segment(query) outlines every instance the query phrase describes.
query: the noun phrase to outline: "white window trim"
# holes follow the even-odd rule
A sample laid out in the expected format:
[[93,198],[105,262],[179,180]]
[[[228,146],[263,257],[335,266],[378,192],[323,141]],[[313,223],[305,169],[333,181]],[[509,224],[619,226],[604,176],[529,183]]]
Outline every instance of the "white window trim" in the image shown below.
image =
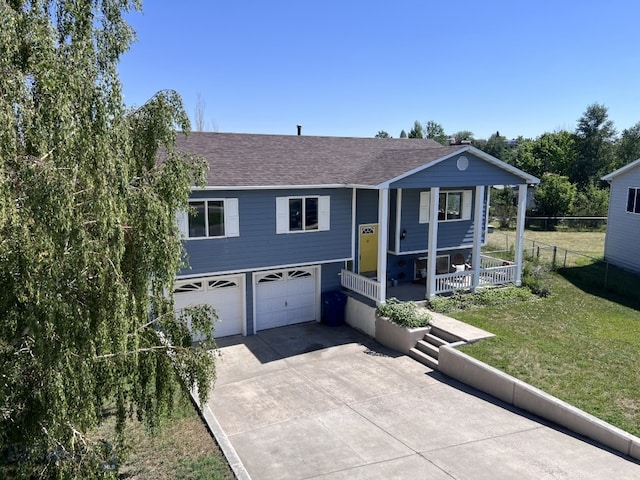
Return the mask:
[[[222,201],[224,212],[224,228],[225,234],[220,236],[209,236],[189,237],[189,212],[182,210],[177,213],[177,217],[178,227],[185,240],[206,240],[227,238],[239,236],[239,203],[237,198],[190,198],[189,203]],[[205,216],[205,225],[208,221]],[[208,231],[207,227],[204,231]]]
[[[454,222],[467,221],[471,220],[473,194],[472,190],[441,190],[439,194],[446,194],[447,196],[451,193],[462,193],[461,208],[461,218],[457,219],[451,219],[437,220],[441,223],[446,222]],[[430,219],[430,191],[420,191],[419,216],[419,224],[429,223]]]
[[[276,234],[285,234],[290,233],[294,234],[303,233],[309,233],[321,231],[326,231],[330,230],[330,196],[320,196],[316,195],[304,196],[296,196],[276,197]],[[318,228],[311,230],[289,230],[289,200],[294,199],[302,199],[304,205],[304,200],[309,198],[314,198],[318,199]]]
[[[640,215],[640,213],[634,211],[637,207],[636,203],[637,199],[638,191],[640,191],[640,187],[633,187],[629,186],[628,188],[627,186],[627,194],[625,202],[625,212],[628,214],[636,215]],[[629,191],[633,189],[634,191],[635,189],[634,202],[634,207],[633,211],[629,211],[628,208],[628,201]]]

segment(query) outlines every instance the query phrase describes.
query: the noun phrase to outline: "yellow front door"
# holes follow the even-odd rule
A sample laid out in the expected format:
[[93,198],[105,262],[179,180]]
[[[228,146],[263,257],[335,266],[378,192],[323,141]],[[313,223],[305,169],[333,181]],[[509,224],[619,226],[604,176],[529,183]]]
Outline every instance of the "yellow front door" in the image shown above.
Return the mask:
[[378,241],[378,224],[369,224],[367,225],[360,225],[359,246],[360,255],[359,256],[359,273],[362,274],[369,273],[377,271]]

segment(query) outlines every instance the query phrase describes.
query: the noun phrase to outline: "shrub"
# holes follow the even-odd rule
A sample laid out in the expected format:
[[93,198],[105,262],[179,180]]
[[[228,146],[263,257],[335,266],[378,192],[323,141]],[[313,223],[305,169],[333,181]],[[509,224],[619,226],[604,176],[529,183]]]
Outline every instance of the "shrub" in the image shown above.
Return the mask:
[[412,328],[425,327],[429,325],[431,320],[431,316],[426,310],[419,308],[415,302],[402,302],[395,298],[390,298],[384,303],[378,306],[377,310],[377,314],[382,317],[386,317],[398,325],[408,328]]
[[523,301],[527,301],[533,298],[531,292],[526,288],[522,288],[511,286],[509,287],[489,288],[485,288],[475,293],[470,293],[454,292],[450,297],[436,297],[429,301],[428,305],[431,310],[441,313],[448,313],[478,307],[487,307]]
[[534,294],[544,298],[550,294],[550,290],[546,284],[546,269],[537,260],[528,259],[524,266],[522,273],[522,286],[526,287]]

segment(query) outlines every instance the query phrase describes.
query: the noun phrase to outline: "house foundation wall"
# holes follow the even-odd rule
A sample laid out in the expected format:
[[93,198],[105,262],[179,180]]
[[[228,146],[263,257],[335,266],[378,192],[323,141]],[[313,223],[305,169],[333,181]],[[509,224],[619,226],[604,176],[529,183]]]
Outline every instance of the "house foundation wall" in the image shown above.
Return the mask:
[[375,316],[376,307],[360,300],[352,296],[348,296],[347,301],[345,315],[345,320],[348,325],[366,335],[372,338],[375,338],[375,328],[376,314]]

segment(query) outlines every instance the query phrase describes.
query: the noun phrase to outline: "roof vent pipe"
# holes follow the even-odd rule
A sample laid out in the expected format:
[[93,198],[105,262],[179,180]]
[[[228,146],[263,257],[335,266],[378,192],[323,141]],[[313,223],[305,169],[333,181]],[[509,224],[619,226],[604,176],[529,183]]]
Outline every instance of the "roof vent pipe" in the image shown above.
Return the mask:
[[298,124],[297,127],[297,135],[300,136],[301,134],[302,125],[300,124]]

